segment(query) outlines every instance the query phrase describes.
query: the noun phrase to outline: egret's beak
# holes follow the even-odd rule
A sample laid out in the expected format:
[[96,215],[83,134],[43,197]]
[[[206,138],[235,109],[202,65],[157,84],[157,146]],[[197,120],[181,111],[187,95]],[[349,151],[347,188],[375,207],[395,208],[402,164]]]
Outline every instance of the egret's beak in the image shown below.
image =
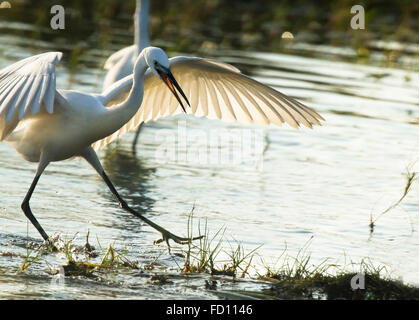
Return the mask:
[[176,91],[180,92],[180,93],[190,108],[190,104],[186,96],[175,79],[170,70],[170,69],[160,66],[156,71],[157,71],[160,77],[163,81],[168,87],[175,96],[178,101],[180,104],[184,112],[186,113],[186,110],[181,99]]

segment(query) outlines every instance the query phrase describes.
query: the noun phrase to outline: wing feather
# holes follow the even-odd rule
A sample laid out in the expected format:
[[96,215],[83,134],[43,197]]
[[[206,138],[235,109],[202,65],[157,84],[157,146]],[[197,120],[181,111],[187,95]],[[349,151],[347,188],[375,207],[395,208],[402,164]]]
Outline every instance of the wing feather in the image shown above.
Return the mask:
[[151,119],[152,111],[152,104],[154,101],[155,93],[154,93],[157,89],[156,87],[152,87],[148,92],[147,99],[144,101],[143,99],[144,105],[142,102],[142,108],[144,109],[143,114],[143,119],[145,123]]
[[[256,102],[254,97],[253,97],[248,93],[246,88],[240,83],[239,82],[230,83],[236,87],[241,90],[239,92],[251,103],[248,105],[252,105],[255,109],[253,118],[257,117],[259,120],[260,124],[265,125],[269,124],[269,122],[268,118],[257,102]],[[251,108],[249,111],[252,110]]]
[[197,114],[197,109],[199,104],[199,100],[198,99],[200,96],[200,92],[198,83],[197,79],[188,76],[187,81],[191,87],[190,94],[188,97],[190,98],[191,107],[192,111],[193,114]]
[[[35,99],[38,94],[38,91],[40,94],[42,83],[39,78],[41,78],[37,75],[35,75],[33,80],[31,88],[24,106],[24,108],[20,109],[19,112],[19,120],[22,119],[33,106],[33,104],[36,99]],[[22,109],[25,111],[21,112]]]
[[216,92],[214,88],[213,84],[210,79],[201,78],[204,80],[206,88],[208,89],[208,107],[209,105],[208,111],[210,115],[210,110],[212,111],[211,114],[211,118],[215,118],[222,119],[222,114]]
[[280,113],[279,111],[272,105],[276,103],[268,97],[259,93],[259,91],[254,91],[255,97],[261,101],[263,105],[265,105],[267,114],[271,114],[272,115],[267,117],[275,124],[280,126],[285,122],[283,118]]
[[47,91],[44,98],[45,108],[48,113],[53,113],[54,101],[55,94],[56,90],[56,78],[55,74],[52,74],[49,82]]
[[160,108],[153,108],[154,105],[159,105],[157,102],[158,99],[156,98],[160,97],[161,99],[161,95],[159,95],[158,91],[155,87],[154,92],[152,98],[152,99],[149,106],[152,111],[151,114],[151,119],[154,119],[152,120],[159,118],[160,112]]
[[117,64],[119,60],[128,55],[132,55],[136,53],[137,51],[136,45],[132,45],[121,49],[109,56],[104,65],[104,69],[108,70],[112,68],[113,66]]
[[[15,86],[18,81],[19,81],[19,77],[17,76],[13,76],[5,86],[3,86],[0,95],[0,106],[3,106],[3,102],[7,97],[8,95],[12,90]],[[4,108],[5,110],[5,107]]]
[[201,111],[203,116],[208,116],[208,89],[205,82],[205,79],[204,79],[200,77],[199,78],[198,82],[201,90],[200,91],[200,95],[199,99],[201,103],[200,102],[201,107]]
[[32,115],[38,113],[40,110],[41,105],[42,101],[42,97],[44,97],[49,85],[50,81],[50,77],[44,76],[43,77],[43,82],[41,86],[41,89],[35,100],[31,110],[32,111]]
[[5,98],[2,103],[3,107],[6,117],[6,121],[9,123],[13,115],[13,111],[12,107],[15,102],[19,97],[19,87],[26,82],[27,79],[23,78],[21,78],[12,86],[14,86],[13,91],[10,92]]
[[223,104],[224,105],[228,108],[224,110],[226,111],[223,113],[226,114],[228,109],[229,116],[227,116],[229,117],[225,119],[228,121],[235,120],[237,120],[237,118],[234,111],[232,106],[230,100],[227,95],[226,92],[223,87],[218,80],[218,77],[216,80],[212,80],[213,83],[217,90],[220,94]]
[[0,141],[6,138],[14,129],[17,125],[19,121],[28,116],[30,109],[32,116],[42,111],[40,106],[44,105],[47,112],[52,113],[54,109],[55,85],[55,66],[60,60],[62,56],[62,52],[48,52],[24,59],[0,70]]
[[246,107],[244,103],[236,91],[236,89],[231,84],[229,81],[224,80],[223,82],[222,82],[230,96],[232,96],[232,98],[230,98],[233,103],[233,107],[235,111],[235,114],[238,115],[237,121],[245,123],[250,123],[254,122],[254,120],[249,112]]
[[[25,83],[16,88],[18,88],[20,92],[20,93],[16,102],[15,105],[19,106],[18,108],[19,113],[21,113],[24,111],[24,107],[26,103],[26,100],[28,96],[28,92],[30,92],[31,87],[32,83],[31,80],[31,76],[27,76],[26,79]],[[22,111],[20,110],[23,109]]]

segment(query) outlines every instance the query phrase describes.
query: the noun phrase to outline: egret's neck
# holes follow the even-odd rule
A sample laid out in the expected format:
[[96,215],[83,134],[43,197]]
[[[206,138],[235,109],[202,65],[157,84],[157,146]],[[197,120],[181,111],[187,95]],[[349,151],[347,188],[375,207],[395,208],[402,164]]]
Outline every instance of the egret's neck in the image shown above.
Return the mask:
[[149,33],[149,16],[150,0],[137,0],[137,4],[136,11],[134,16],[135,30],[135,44],[137,48],[137,55],[146,47],[150,46]]
[[129,121],[137,112],[142,104],[144,89],[144,76],[148,66],[142,53],[138,59],[134,68],[133,80],[133,84],[126,100],[121,103],[107,109],[107,111],[101,119],[99,119],[100,125],[103,129],[100,134],[103,138],[117,131]]

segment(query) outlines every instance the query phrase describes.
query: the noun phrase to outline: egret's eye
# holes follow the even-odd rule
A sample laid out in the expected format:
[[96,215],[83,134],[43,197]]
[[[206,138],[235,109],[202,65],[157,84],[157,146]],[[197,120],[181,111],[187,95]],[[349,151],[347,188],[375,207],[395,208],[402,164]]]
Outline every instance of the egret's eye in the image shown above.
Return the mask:
[[155,68],[156,67],[158,66],[158,62],[156,61],[154,61]]

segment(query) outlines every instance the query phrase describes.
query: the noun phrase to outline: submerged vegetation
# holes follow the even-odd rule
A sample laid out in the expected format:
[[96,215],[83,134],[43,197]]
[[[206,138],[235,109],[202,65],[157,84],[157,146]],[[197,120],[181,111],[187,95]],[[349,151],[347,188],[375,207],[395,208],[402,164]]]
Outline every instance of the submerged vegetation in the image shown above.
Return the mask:
[[[89,244],[89,231],[86,236],[86,244],[81,248],[77,248],[72,242],[72,240],[66,241],[65,250],[65,255],[67,259],[67,263],[63,267],[66,276],[92,276],[94,271],[101,270],[114,270],[120,268],[138,269],[138,263],[129,260],[124,256],[129,252],[127,251],[120,252],[114,249],[114,245],[110,244],[105,250],[102,246],[97,238],[97,241],[100,252],[98,252],[94,247]],[[82,253],[85,257],[85,261],[78,261],[73,255],[74,253],[78,254]],[[101,260],[97,263],[91,262],[91,259],[101,256]]]
[[[203,290],[217,291],[218,282],[230,278],[232,282],[249,280],[260,282],[264,287],[258,291],[232,290],[231,297],[241,296],[256,299],[357,299],[365,300],[388,299],[419,299],[419,288],[405,284],[400,280],[391,279],[389,272],[385,266],[377,266],[369,260],[363,260],[359,263],[352,262],[343,264],[333,263],[328,258],[317,264],[312,263],[309,247],[313,238],[312,236],[294,257],[288,254],[286,244],[282,253],[273,265],[268,264],[256,253],[259,247],[247,252],[241,243],[234,241],[234,245],[228,241],[229,250],[225,249],[225,228],[220,229],[211,237],[205,221],[204,229],[198,222],[199,233],[204,236],[197,245],[191,243],[179,254],[172,254],[171,257],[180,256],[184,262],[183,266],[176,263],[179,267],[175,273],[166,272],[160,273],[154,269],[159,256],[154,262],[142,265],[125,257],[129,254],[128,250],[121,251],[114,248],[114,244],[109,244],[105,249],[97,238],[97,249],[89,243],[89,231],[86,236],[85,246],[76,246],[73,239],[62,241],[57,237],[55,241],[57,249],[65,255],[67,262],[56,269],[49,267],[48,274],[56,275],[62,272],[65,277],[85,277],[91,279],[100,279],[97,277],[110,272],[114,274],[126,270],[137,270],[139,276],[148,278],[146,284],[159,285],[170,285],[179,279],[187,280],[190,274],[199,275],[205,279]],[[43,255],[53,252],[43,245],[28,250],[26,256],[21,256],[24,260],[20,271],[25,272],[32,264],[39,263]],[[192,213],[188,221],[188,236],[192,236]],[[256,267],[252,262],[257,258],[261,259],[263,269]],[[11,253],[2,253],[1,256],[11,256]],[[222,254],[225,258],[219,259]],[[249,273],[249,269],[255,270]]]

